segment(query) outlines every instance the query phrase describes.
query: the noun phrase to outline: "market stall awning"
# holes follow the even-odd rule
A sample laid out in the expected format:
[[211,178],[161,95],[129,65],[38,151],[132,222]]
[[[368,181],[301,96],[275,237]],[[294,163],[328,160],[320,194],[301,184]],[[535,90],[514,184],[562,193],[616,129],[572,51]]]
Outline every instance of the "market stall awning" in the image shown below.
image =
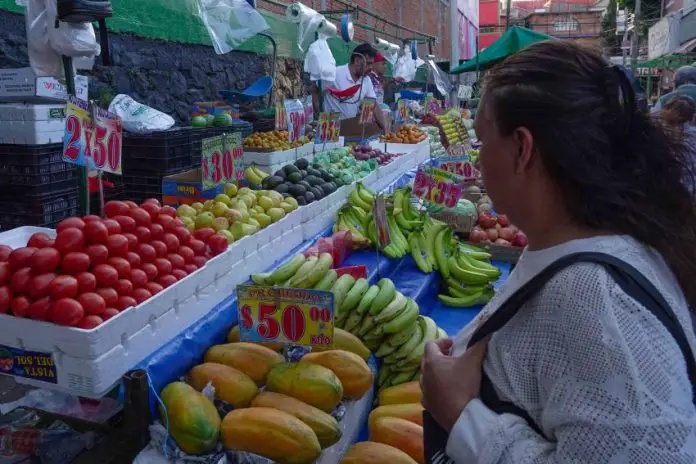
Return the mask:
[[688,65],[696,58],[696,54],[683,54],[673,53],[675,54],[665,55],[643,62],[639,63],[634,67],[638,69],[644,68],[667,69],[676,69],[682,66]]
[[450,74],[457,74],[474,71],[478,69],[487,69],[511,55],[521,50],[534,43],[555,38],[554,37],[519,26],[513,26],[506,31],[503,35],[475,57],[463,63],[451,71]]

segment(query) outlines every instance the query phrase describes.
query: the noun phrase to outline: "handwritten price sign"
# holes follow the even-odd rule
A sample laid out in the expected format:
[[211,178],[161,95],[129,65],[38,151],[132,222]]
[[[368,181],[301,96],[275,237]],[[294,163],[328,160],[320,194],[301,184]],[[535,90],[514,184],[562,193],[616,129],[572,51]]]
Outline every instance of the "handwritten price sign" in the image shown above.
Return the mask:
[[304,138],[306,121],[305,116],[305,111],[301,101],[299,100],[285,100],[284,104],[287,117],[287,126],[289,137],[289,142],[294,142],[303,137]]
[[376,104],[376,100],[372,98],[365,98],[362,103],[362,105],[359,122],[361,124],[370,124],[374,119],[374,113]]
[[70,96],[67,104],[63,151],[63,160],[70,163],[116,174],[121,176],[122,170],[122,126],[120,118],[116,115],[97,107],[90,109],[88,103],[73,96]]
[[440,180],[424,170],[419,170],[414,181],[413,192],[417,197],[445,206],[449,208],[454,208],[461,197],[463,189],[461,185],[452,182],[445,178]]
[[201,174],[203,190],[213,189],[219,185],[229,182],[240,182],[244,177],[242,138],[240,133],[231,133],[202,140]]
[[337,126],[339,123],[340,113],[321,112],[319,116],[319,121],[317,131],[315,137],[315,144],[321,144],[334,142],[338,141],[338,133]]
[[270,342],[283,344],[326,347],[333,345],[334,327],[334,299],[332,291],[324,291],[239,285],[237,289],[238,305],[238,316],[241,340],[251,342]]
[[311,96],[307,96],[302,99],[302,102],[304,107],[305,115],[305,119],[307,123],[313,122],[314,120],[313,102]]
[[455,174],[465,180],[476,179],[480,177],[480,172],[476,168],[468,155],[457,155],[459,156],[442,157],[437,159],[439,169]]
[[279,131],[287,129],[287,117],[284,104],[282,103],[275,103],[275,130]]
[[395,117],[397,125],[398,124],[407,122],[409,113],[408,112],[408,101],[402,98],[397,103],[396,117]]

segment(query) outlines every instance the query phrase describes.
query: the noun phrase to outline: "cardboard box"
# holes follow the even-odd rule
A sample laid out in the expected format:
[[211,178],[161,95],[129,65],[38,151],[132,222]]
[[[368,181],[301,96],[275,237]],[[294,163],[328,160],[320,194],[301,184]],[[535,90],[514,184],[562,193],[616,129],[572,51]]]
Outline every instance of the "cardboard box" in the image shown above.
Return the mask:
[[176,207],[185,204],[189,205],[195,202],[204,202],[223,192],[224,186],[220,185],[213,189],[202,191],[201,169],[198,168],[181,173],[176,174],[163,178],[162,183],[162,193],[164,205]]
[[369,138],[381,134],[382,132],[378,126],[374,122],[369,124],[363,125],[359,123],[359,117],[352,118],[341,120],[340,135],[343,136],[346,142],[358,142],[364,138]]
[[[53,77],[37,77],[31,68],[17,68],[13,69],[0,69],[0,102],[26,102],[30,103],[63,102],[67,100],[67,87],[61,82]],[[77,97],[84,100],[88,100],[88,80],[86,76],[75,75],[75,88]]]

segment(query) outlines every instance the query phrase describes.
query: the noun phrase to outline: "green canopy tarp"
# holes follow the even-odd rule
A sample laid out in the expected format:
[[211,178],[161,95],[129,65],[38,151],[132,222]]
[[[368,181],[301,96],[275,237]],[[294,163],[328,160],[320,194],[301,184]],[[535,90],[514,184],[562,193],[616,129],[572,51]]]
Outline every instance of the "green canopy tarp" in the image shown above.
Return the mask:
[[497,40],[475,57],[463,63],[452,70],[449,74],[457,74],[490,68],[507,57],[521,50],[534,43],[555,38],[554,37],[522,27],[516,26],[512,26]]

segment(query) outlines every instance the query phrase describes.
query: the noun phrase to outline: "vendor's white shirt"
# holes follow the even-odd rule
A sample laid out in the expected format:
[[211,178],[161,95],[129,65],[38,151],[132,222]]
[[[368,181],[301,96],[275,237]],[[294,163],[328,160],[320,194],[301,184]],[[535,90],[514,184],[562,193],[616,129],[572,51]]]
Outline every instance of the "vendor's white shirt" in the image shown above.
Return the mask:
[[[624,293],[601,265],[589,263],[577,263],[558,273],[490,340],[483,367],[502,400],[511,402],[528,412],[545,434],[540,436],[520,417],[509,414],[496,414],[476,398],[464,409],[448,440],[447,453],[458,464],[487,463],[649,463],[696,462],[696,408],[692,401],[692,389],[683,356],[671,334],[650,312]],[[540,251],[525,251],[503,288],[471,323],[455,337],[452,355],[462,355],[475,329],[513,293],[552,262],[568,254],[586,251],[604,252],[623,260],[644,274],[662,294],[680,321],[692,350],[696,350],[696,338],[686,301],[668,266],[657,252],[627,236],[606,236],[572,241]]]
[[356,81],[352,77],[348,65],[343,65],[336,68],[336,77],[334,83],[327,83],[327,88],[334,88],[340,90],[344,90],[357,84],[361,84],[361,89],[353,96],[342,102],[328,92],[324,92],[324,111],[329,112],[337,112],[341,113],[341,119],[347,119],[357,116],[359,111],[360,103],[364,98],[376,98],[375,91],[371,80],[368,76],[364,76]]

